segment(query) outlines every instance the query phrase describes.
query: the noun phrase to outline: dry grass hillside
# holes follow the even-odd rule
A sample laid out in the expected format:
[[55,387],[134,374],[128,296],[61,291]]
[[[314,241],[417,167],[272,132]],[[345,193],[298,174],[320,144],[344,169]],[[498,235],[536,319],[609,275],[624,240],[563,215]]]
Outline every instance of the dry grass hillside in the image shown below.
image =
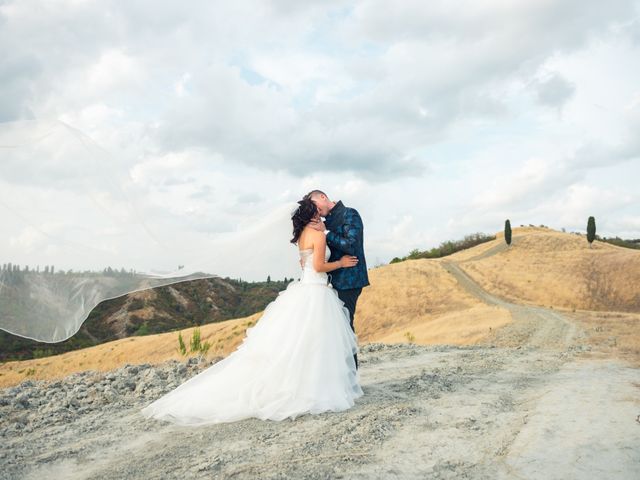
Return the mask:
[[515,302],[567,309],[605,311],[640,312],[640,251],[616,246],[595,240],[590,248],[585,236],[566,233],[546,228],[527,228],[513,228],[512,245],[506,249],[502,232],[498,233],[496,240],[450,256],[449,260],[458,262],[465,272],[490,293]]
[[[87,370],[106,371],[128,364],[158,363],[171,359],[185,359],[178,351],[178,331],[159,334],[125,338],[83,349],[43,358],[20,361],[11,361],[0,364],[0,388],[16,384],[26,379],[48,379],[61,378],[75,372]],[[261,314],[257,313],[249,317],[204,325],[200,327],[201,335],[201,342],[209,342],[212,346],[205,356],[209,358],[217,356],[226,356],[238,346],[244,336],[246,328],[255,324]],[[194,328],[185,328],[180,331],[188,350],[191,336]]]
[[[640,322],[640,252],[597,242],[590,249],[585,237],[542,228],[514,228],[512,247],[507,248],[501,233],[497,233],[497,239],[441,259],[412,260],[370,269],[370,286],[364,289],[359,301],[355,326],[361,344],[372,342],[434,344],[475,344],[513,322],[511,311],[497,303],[489,304],[470,293],[446,268],[447,262],[454,262],[487,292],[518,304],[532,304],[565,309],[574,320],[598,334],[592,340],[608,347],[620,328],[628,329],[619,333],[629,349],[640,352],[640,340],[637,327]],[[9,362],[0,365],[0,387],[16,384],[27,378],[40,379],[59,378],[80,370],[110,370],[128,363],[158,363],[166,360],[183,358],[178,352],[178,331],[122,339],[81,350],[39,359]],[[242,340],[246,329],[260,319],[261,312],[248,317],[201,326],[202,341],[213,344],[206,357],[224,356],[233,351]],[[604,311],[625,312],[624,322],[607,319],[606,326],[599,326]],[[181,331],[187,345],[193,329],[186,328]],[[590,315],[588,311],[601,312],[600,316]]]
[[391,343],[412,341],[419,344],[449,343],[454,344],[472,344],[483,337],[492,328],[499,328],[512,320],[507,309],[487,305],[468,293],[457,282],[442,266],[440,262],[429,259],[418,259],[388,265],[370,270],[369,275],[371,285],[364,289],[358,301],[355,326],[360,342],[384,342]]

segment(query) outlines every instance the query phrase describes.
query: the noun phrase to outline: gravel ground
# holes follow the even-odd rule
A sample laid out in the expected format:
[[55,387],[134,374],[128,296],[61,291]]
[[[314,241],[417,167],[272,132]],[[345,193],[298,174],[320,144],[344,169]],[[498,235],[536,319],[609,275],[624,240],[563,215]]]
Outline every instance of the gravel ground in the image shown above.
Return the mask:
[[160,365],[129,365],[109,373],[83,372],[52,383],[28,381],[0,392],[1,435],[3,443],[0,478],[120,479],[221,478],[636,478],[640,468],[640,424],[634,419],[640,412],[639,391],[640,371],[613,361],[579,360],[579,349],[552,350],[533,347],[369,345],[361,348],[361,374],[364,396],[347,412],[303,416],[281,422],[250,420],[202,427],[183,427],[144,418],[137,412],[144,405],[209,366],[210,362],[170,362]]

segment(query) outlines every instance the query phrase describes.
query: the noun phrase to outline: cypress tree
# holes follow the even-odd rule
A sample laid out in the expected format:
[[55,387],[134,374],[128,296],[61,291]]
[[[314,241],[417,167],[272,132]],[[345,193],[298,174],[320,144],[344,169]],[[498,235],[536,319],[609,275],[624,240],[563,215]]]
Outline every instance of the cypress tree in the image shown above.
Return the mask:
[[512,245],[511,244],[511,232],[512,234],[511,228],[510,221],[508,218],[505,222],[504,233],[505,240],[508,246]]
[[592,242],[595,240],[596,232],[595,218],[591,215],[588,219],[587,230],[587,239],[591,249],[592,247]]

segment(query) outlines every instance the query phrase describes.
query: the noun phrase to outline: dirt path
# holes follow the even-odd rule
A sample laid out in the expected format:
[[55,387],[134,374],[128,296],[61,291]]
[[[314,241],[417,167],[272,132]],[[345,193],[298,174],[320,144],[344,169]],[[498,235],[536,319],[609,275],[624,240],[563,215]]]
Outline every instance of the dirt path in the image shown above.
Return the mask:
[[[497,254],[506,250],[509,246],[503,241],[498,244],[479,254],[464,260],[463,262],[468,262],[480,260]],[[517,242],[518,238],[513,238],[512,243],[514,246]]]
[[442,265],[458,282],[468,292],[487,304],[499,306],[509,310],[512,316],[513,322],[494,332],[481,343],[502,346],[528,345],[537,347],[565,349],[575,344],[575,340],[585,338],[585,332],[559,312],[548,308],[516,304],[488,293],[454,262],[443,261]]

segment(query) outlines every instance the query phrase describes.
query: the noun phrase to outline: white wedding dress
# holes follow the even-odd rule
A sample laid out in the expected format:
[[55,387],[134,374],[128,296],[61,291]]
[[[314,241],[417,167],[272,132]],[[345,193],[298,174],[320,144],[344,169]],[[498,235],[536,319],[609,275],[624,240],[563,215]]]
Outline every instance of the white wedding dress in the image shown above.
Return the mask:
[[353,406],[356,399],[363,395],[353,355],[358,352],[357,338],[349,325],[349,312],[333,287],[328,284],[328,274],[313,269],[313,249],[299,251],[304,263],[301,280],[291,282],[266,308],[254,327],[247,329],[243,343],[231,354],[193,377],[142,409],[144,417],[164,420],[181,425],[201,425],[235,421],[251,417],[274,420],[292,419],[301,414],[345,410]]

